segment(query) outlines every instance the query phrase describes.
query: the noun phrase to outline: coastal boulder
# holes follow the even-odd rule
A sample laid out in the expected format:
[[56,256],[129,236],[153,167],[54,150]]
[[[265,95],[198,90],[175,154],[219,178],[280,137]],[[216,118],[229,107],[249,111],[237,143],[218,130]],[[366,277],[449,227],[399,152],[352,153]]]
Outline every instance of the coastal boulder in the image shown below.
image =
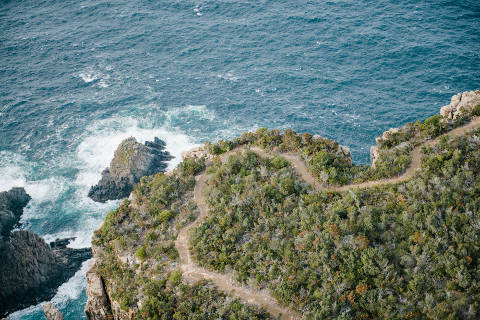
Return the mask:
[[133,136],[124,140],[118,147],[111,162],[109,167],[104,170],[100,181],[90,189],[88,196],[98,202],[104,202],[108,200],[122,199],[128,196],[132,190],[135,183],[139,182],[142,177],[164,171],[167,167],[166,162],[173,158],[168,151],[165,151],[165,142],[156,137],[153,142],[148,141],[143,144],[139,143]]
[[8,191],[0,192],[0,250],[3,249],[13,227],[18,223],[23,212],[23,208],[27,205],[31,198],[26,192],[24,188],[13,188]]
[[64,320],[63,315],[52,303],[48,302],[43,305],[43,309],[45,316],[47,320]]

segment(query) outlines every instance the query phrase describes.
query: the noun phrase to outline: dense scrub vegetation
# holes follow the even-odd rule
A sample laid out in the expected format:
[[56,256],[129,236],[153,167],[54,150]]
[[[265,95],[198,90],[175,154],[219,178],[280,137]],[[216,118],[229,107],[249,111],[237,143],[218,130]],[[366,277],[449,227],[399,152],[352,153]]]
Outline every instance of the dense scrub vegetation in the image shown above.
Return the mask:
[[208,151],[214,155],[222,154],[242,145],[257,146],[267,150],[282,152],[296,153],[304,159],[310,171],[318,180],[326,185],[342,185],[398,176],[404,172],[411,162],[411,151],[417,146],[425,141],[436,137],[470,121],[471,117],[480,114],[479,108],[473,108],[471,114],[464,113],[453,122],[447,121],[440,115],[435,115],[422,122],[418,121],[409,123],[401,128],[387,132],[377,140],[377,146],[379,150],[379,156],[374,167],[353,164],[349,152],[336,142],[329,139],[311,135],[307,133],[299,134],[289,129],[282,131],[275,129],[270,131],[263,127],[255,132],[248,132],[232,141],[221,140],[213,144],[208,144]]
[[[132,203],[126,199],[118,209],[109,213],[100,229],[96,233],[92,244],[97,248],[99,260],[97,270],[104,280],[110,297],[119,303],[122,311],[136,310],[134,319],[266,319],[270,317],[263,311],[246,305],[218,291],[210,283],[203,281],[190,286],[182,278],[182,273],[175,267],[178,256],[174,243],[180,229],[196,218],[198,210],[192,198],[192,193],[195,183],[194,176],[206,168],[203,159],[187,159],[170,175],[160,174],[142,178],[141,182],[134,188]],[[141,308],[137,307],[141,301]]]
[[[254,287],[269,287],[279,301],[311,319],[335,318],[340,319],[421,319],[479,319],[480,313],[480,129],[471,135],[455,138],[442,138],[440,144],[424,149],[421,172],[408,182],[362,190],[353,190],[343,193],[315,192],[297,177],[287,161],[281,158],[263,159],[249,151],[228,157],[223,164],[218,158],[210,169],[209,187],[206,193],[210,215],[195,231],[191,244],[199,264],[220,271],[233,270],[238,280]],[[437,135],[441,133],[437,119],[432,119],[418,125],[425,134]],[[275,147],[288,148],[283,136],[275,133]],[[403,133],[394,135],[398,142],[383,142],[397,145],[407,141]],[[296,143],[306,135],[289,134]],[[273,133],[260,130],[260,136],[269,137]],[[258,132],[241,138],[253,137],[257,138]],[[260,145],[268,148],[269,142]]]

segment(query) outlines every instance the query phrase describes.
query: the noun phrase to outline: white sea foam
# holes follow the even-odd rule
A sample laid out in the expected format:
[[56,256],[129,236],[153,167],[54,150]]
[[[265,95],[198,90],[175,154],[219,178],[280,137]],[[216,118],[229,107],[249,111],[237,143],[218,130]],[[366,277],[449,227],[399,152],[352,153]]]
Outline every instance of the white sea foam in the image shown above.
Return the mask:
[[4,151],[0,151],[0,191],[6,191],[14,187],[24,187],[26,183],[27,168],[30,167],[23,157],[15,153]]
[[239,77],[233,75],[231,72],[228,72],[224,74],[217,74],[217,77],[223,79],[235,82],[239,80]]
[[207,120],[212,121],[216,118],[216,114],[213,110],[209,109],[204,105],[187,105],[185,106],[171,109],[166,112],[167,119],[167,123],[171,124],[176,122],[177,120],[187,118],[192,121],[192,120],[203,119]]
[[[56,178],[51,178],[33,181],[28,179],[33,164],[24,161],[23,158],[15,154],[9,154],[14,158],[9,161],[0,161],[0,191],[6,191],[14,187],[24,187],[27,193],[37,202],[54,201],[61,190],[63,183],[58,181]],[[11,162],[17,162],[16,164],[12,164]]]
[[[158,137],[166,142],[166,148],[175,158],[169,162],[168,167],[169,170],[177,166],[181,159],[181,153],[196,146],[189,137],[181,132],[173,130],[168,130],[164,128],[142,128],[138,120],[130,117],[122,117],[98,121],[88,128],[89,135],[81,142],[77,149],[77,156],[81,163],[80,173],[77,177],[77,184],[81,185],[90,186],[97,183],[101,175],[101,171],[108,166],[113,156],[114,152],[123,139],[130,137],[135,137],[141,144],[148,140],[153,140],[154,137]],[[202,106],[189,106],[190,111],[204,112]]]
[[101,74],[91,71],[87,71],[79,73],[79,77],[86,83],[89,83],[94,81],[100,78]]
[[78,298],[82,290],[86,289],[86,273],[88,269],[88,264],[90,260],[88,260],[83,262],[81,268],[66,282],[61,285],[58,289],[57,293],[51,301],[57,306],[61,306],[67,302],[68,299],[73,300]]
[[195,12],[197,16],[202,16],[203,14],[204,13],[200,12],[200,9],[198,5],[194,8],[194,12]]
[[[54,297],[50,300],[57,308],[61,309],[66,306],[67,303],[72,300],[78,299],[81,293],[86,287],[86,273],[88,269],[89,260],[83,262],[81,267],[68,281],[64,283],[58,288],[57,292]],[[33,314],[38,313],[42,313],[42,307],[44,302],[38,304],[19,311],[13,313],[9,315],[9,319],[14,320],[20,320]]]
[[109,87],[109,83],[106,81],[111,78],[108,72],[112,70],[112,67],[107,65],[108,66],[103,67],[99,66],[98,68],[103,69],[101,70],[105,72],[98,71],[96,68],[89,68],[77,74],[85,83],[90,83],[95,82],[98,87],[104,88]]

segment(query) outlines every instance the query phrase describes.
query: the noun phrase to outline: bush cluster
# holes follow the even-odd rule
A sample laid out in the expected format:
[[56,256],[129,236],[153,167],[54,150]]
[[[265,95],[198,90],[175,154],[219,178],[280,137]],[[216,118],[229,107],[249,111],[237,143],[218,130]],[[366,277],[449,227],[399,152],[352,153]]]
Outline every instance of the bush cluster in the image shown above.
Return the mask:
[[[269,319],[266,312],[255,307],[247,306],[236,299],[232,299],[216,289],[209,283],[204,281],[191,286],[182,279],[182,273],[175,267],[178,256],[174,243],[180,229],[198,216],[198,210],[192,198],[192,193],[195,183],[194,176],[206,168],[204,159],[189,158],[183,161],[171,175],[159,174],[142,178],[133,191],[135,200],[122,202],[118,209],[108,213],[103,225],[95,234],[93,245],[98,248],[99,262],[97,269],[104,280],[110,297],[119,303],[123,311],[134,311],[134,319]],[[133,264],[122,262],[119,257],[131,256],[136,260]],[[139,300],[142,307],[138,309]]]
[[290,165],[277,166],[278,160],[264,159],[250,152],[230,156],[224,163],[217,162],[211,171],[210,186],[206,194],[210,208],[209,216],[195,231],[191,244],[199,264],[218,271],[233,270],[238,280],[254,287],[269,287],[279,301],[311,319],[333,318],[338,319],[448,319],[476,319],[480,317],[480,170],[480,129],[468,136],[455,138],[444,137],[440,144],[424,150],[422,169],[414,179],[404,183],[342,193],[315,192],[296,176]]

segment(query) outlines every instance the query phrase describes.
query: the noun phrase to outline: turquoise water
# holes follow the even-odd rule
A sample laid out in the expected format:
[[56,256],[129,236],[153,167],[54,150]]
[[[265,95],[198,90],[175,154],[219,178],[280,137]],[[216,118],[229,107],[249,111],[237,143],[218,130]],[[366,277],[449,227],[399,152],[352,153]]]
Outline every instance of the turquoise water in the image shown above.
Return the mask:
[[[166,140],[168,149],[175,155],[204,141],[237,136],[242,132],[264,126],[284,128],[326,136],[350,147],[355,161],[367,164],[373,139],[386,129],[435,114],[457,92],[480,88],[480,3],[476,1],[264,1],[97,1],[1,1],[0,9],[0,191],[23,185],[33,197],[22,219],[24,228],[33,229],[49,241],[57,237],[76,236],[74,247],[89,246],[91,235],[108,211],[118,203],[97,204],[86,197],[88,188],[99,179],[101,170],[108,164],[118,143],[124,138],[133,135],[142,141],[158,136]],[[65,314],[65,319],[81,319],[85,302],[85,264],[75,277],[63,285],[53,300]],[[43,319],[38,305],[14,314],[11,319]],[[178,158],[169,163],[172,169],[178,162]]]

